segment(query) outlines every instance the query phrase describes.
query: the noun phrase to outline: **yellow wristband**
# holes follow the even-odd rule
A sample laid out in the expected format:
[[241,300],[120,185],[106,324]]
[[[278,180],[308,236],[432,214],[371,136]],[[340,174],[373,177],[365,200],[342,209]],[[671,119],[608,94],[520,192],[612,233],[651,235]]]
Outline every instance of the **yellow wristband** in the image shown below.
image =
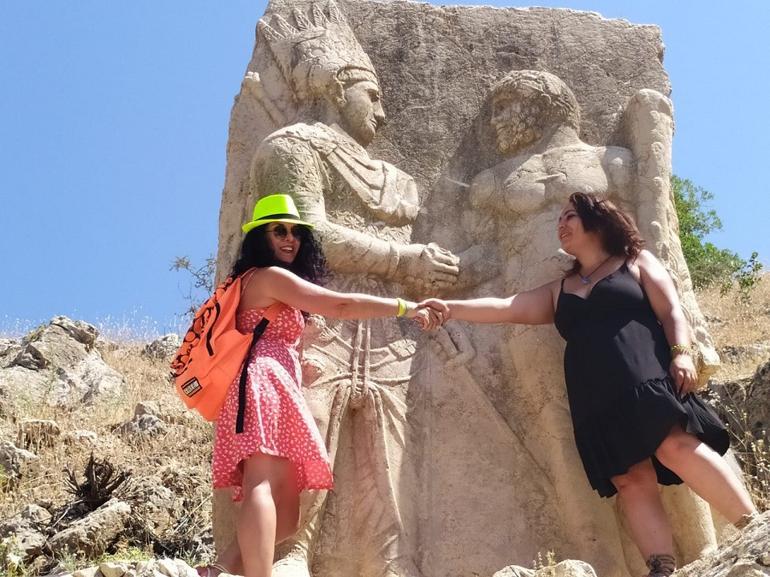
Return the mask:
[[406,314],[407,310],[407,304],[405,300],[401,298],[396,298],[397,306],[397,312],[396,316],[398,317],[402,317]]
[[670,351],[672,356],[676,356],[680,354],[685,354],[692,355],[692,347],[688,345],[676,344],[670,347]]

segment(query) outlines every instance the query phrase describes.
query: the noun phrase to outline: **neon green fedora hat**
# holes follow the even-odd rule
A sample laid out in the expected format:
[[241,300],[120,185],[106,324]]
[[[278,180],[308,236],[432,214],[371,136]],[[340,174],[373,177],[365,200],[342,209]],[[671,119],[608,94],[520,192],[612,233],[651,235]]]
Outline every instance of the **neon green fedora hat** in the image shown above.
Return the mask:
[[246,233],[259,226],[272,222],[280,222],[303,225],[312,228],[314,227],[311,223],[301,220],[299,213],[291,196],[284,194],[272,194],[259,199],[254,208],[252,220],[242,225],[242,231]]

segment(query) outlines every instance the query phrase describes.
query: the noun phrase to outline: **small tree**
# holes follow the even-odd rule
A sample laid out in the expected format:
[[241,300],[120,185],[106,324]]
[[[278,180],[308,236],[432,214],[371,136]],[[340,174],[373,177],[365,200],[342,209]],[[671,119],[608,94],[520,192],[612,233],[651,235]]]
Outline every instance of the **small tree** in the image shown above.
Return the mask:
[[215,286],[216,259],[212,256],[207,257],[203,265],[199,266],[192,263],[188,257],[184,256],[180,257],[176,257],[170,268],[173,271],[186,271],[192,278],[192,285],[185,296],[188,306],[184,314],[191,319],[200,306],[214,290]]
[[747,262],[734,252],[718,248],[712,243],[704,240],[705,236],[711,232],[722,228],[722,224],[715,210],[705,206],[713,199],[713,194],[688,180],[672,175],[671,182],[680,229],[679,235],[686,261],[695,287],[701,288],[716,284],[720,285],[723,291],[729,290],[736,281],[742,293],[747,294],[758,281],[762,266],[758,259],[758,255],[755,251]]

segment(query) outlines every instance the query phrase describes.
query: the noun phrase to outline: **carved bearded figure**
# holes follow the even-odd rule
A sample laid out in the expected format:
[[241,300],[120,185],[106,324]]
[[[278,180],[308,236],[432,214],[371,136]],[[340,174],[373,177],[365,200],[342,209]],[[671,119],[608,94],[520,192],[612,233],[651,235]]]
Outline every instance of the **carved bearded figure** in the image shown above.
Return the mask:
[[[378,78],[369,59],[333,2],[324,11],[315,5],[309,17],[295,11],[293,25],[276,15],[270,23],[261,20],[259,28],[300,106],[303,120],[275,131],[261,142],[251,164],[250,183],[252,197],[286,192],[293,197],[303,217],[314,224],[333,275],[329,285],[335,289],[389,295],[440,290],[452,284],[458,273],[456,256],[437,246],[410,243],[411,228],[420,208],[414,179],[393,165],[370,157],[365,149],[384,120]],[[410,501],[415,483],[410,482],[409,432],[405,417],[407,397],[416,368],[415,329],[393,318],[368,321],[327,321],[316,317],[308,330],[304,350],[306,397],[325,436],[334,465],[336,488],[332,494],[311,496],[305,510],[304,527],[297,539],[286,545],[275,569],[276,575],[308,575],[311,567],[313,575],[409,576],[420,575],[413,560],[414,534],[407,512],[397,504]]]
[[[616,146],[591,146],[579,138],[580,114],[576,98],[564,81],[547,72],[521,69],[508,74],[491,88],[491,123],[499,152],[508,158],[475,176],[470,186],[470,202],[479,221],[478,241],[490,243],[490,253],[496,250],[502,277],[495,280],[497,294],[511,294],[534,287],[561,276],[570,262],[558,250],[556,224],[561,208],[572,192],[591,192],[611,198],[637,215],[641,231],[648,240],[648,248],[657,253],[672,272],[699,345],[708,362],[700,368],[706,375],[713,370],[713,348],[692,291],[678,240],[658,233],[670,216],[668,189],[660,187],[670,176],[669,157],[649,153],[653,146],[649,125],[639,132],[639,118],[655,111],[658,136],[668,134],[668,142],[659,143],[659,150],[670,150],[671,110],[667,98],[653,91],[640,91],[628,106],[632,129],[627,137],[634,150]],[[500,352],[510,360],[515,380],[508,387],[518,412],[512,419],[533,423],[525,442],[553,481],[554,500],[558,501],[566,536],[581,558],[591,562],[600,574],[624,574],[626,565],[641,572],[641,559],[618,526],[610,502],[601,499],[591,492],[575,450],[560,364],[564,344],[551,327],[511,327]],[[707,505],[683,489],[664,489],[678,529],[676,539],[682,558],[693,559],[716,541]],[[487,233],[490,226],[497,228],[494,236]]]

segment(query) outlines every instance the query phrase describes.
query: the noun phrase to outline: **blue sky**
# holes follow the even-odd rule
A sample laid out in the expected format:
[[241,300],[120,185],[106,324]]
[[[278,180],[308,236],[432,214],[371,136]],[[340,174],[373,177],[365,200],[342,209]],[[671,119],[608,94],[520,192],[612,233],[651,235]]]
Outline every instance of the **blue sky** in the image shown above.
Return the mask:
[[[0,257],[2,264],[0,334],[63,314],[93,322],[142,325],[144,333],[163,332],[177,326],[176,314],[185,309],[186,277],[168,270],[173,257],[185,255],[199,263],[215,251],[229,113],[253,46],[255,23],[265,10],[266,1],[136,0],[129,2],[4,0],[0,5],[0,168]],[[770,263],[770,236],[766,231],[770,209],[770,183],[760,170],[770,156],[770,80],[767,73],[770,56],[770,4],[759,0],[730,3],[654,0],[632,2],[561,0],[537,5],[597,11],[605,16],[661,26],[666,49],[664,63],[671,77],[675,109],[674,172],[711,191],[725,229],[710,240],[745,257],[756,249],[764,263]],[[456,2],[460,4],[513,5],[509,2]]]

